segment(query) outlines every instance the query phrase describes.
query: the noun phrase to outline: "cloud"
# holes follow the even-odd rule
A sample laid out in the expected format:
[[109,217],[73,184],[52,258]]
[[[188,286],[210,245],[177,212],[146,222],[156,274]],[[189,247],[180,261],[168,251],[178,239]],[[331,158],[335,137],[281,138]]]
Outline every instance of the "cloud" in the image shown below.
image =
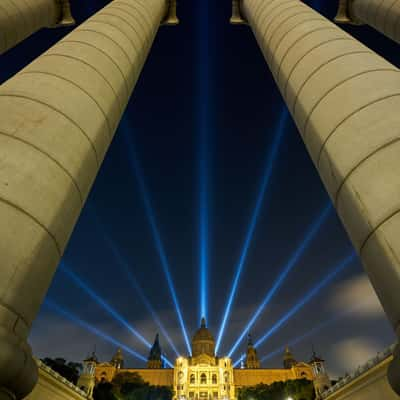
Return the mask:
[[368,319],[380,318],[385,316],[383,309],[366,275],[360,273],[360,275],[336,285],[335,289],[330,301],[330,308],[337,312],[344,312],[348,309],[352,314],[361,318]]
[[346,339],[338,343],[333,346],[333,352],[337,366],[344,371],[352,372],[354,370],[359,366],[364,364],[381,350],[381,344],[373,339],[365,337],[356,337],[354,338]]

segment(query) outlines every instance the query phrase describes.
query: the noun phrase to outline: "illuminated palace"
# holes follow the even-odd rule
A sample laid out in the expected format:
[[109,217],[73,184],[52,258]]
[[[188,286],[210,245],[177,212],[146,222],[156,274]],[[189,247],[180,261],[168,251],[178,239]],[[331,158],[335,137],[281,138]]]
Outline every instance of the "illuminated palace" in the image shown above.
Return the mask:
[[206,326],[204,318],[199,329],[192,338],[192,356],[177,358],[174,368],[164,368],[159,340],[157,335],[148,359],[147,368],[139,369],[124,368],[123,356],[120,349],[109,363],[96,363],[95,370],[95,382],[110,381],[120,372],[136,372],[147,382],[152,385],[173,387],[175,400],[182,399],[203,400],[224,399],[228,400],[237,398],[237,390],[242,387],[253,386],[261,383],[268,384],[278,381],[284,381],[298,379],[306,379],[314,382],[317,393],[322,391],[330,386],[330,382],[324,368],[323,360],[318,358],[314,355],[310,363],[297,362],[287,347],[283,357],[283,368],[277,369],[265,369],[260,367],[260,362],[250,336],[248,341],[246,356],[243,365],[239,368],[234,368],[231,359],[227,357],[216,357],[215,352],[215,342],[213,336]]

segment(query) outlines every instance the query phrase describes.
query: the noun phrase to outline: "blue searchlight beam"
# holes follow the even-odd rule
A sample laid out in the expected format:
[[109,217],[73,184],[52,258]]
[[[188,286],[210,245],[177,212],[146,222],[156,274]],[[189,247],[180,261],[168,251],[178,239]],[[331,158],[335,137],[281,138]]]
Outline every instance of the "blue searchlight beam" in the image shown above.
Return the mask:
[[197,1],[198,7],[197,13],[198,15],[197,34],[196,38],[197,44],[197,97],[198,101],[196,106],[198,111],[197,120],[199,148],[198,161],[198,166],[199,226],[199,305],[199,322],[203,317],[208,321],[209,292],[208,294],[209,264],[209,168],[209,158],[210,148],[209,143],[213,107],[211,103],[212,98],[210,81],[211,79],[211,62],[212,54],[210,50],[210,19],[211,15],[209,10],[210,0]]
[[267,158],[267,162],[263,178],[262,179],[256,203],[250,222],[238,264],[237,264],[233,282],[223,316],[216,342],[216,352],[218,352],[232,307],[242,271],[245,263],[250,245],[254,235],[255,230],[265,196],[266,191],[272,175],[275,162],[279,152],[279,148],[286,130],[286,126],[288,119],[288,111],[284,105],[276,130],[275,138]]
[[53,301],[47,298],[44,303],[48,308],[67,319],[75,323],[86,330],[94,334],[108,342],[113,344],[117,347],[119,347],[128,353],[142,361],[146,362],[147,360],[144,356],[131,349],[131,348],[118,341],[109,335],[88,323],[82,320],[75,315],[63,308]]
[[[293,316],[311,300],[326,286],[333,281],[336,276],[347,267],[356,258],[356,254],[354,252],[347,257],[327,275],[303,297],[300,301],[272,326],[254,345],[257,348],[263,343],[271,336],[289,320]],[[237,363],[241,360],[239,360],[235,363]]]
[[128,124],[127,126],[126,115],[122,119],[120,126],[128,149],[128,159],[133,172],[138,182],[140,191],[143,199],[147,217],[150,225],[153,237],[160,259],[161,263],[175,308],[186,346],[189,354],[191,354],[191,347],[177,295],[173,282],[168,261],[156,222],[156,218],[154,213],[144,180],[143,174],[140,168],[132,139],[129,134],[130,128]]
[[144,344],[147,348],[151,348],[151,344],[136,330],[115,310],[106,302],[91,288],[75,273],[70,269],[66,265],[63,261],[60,264],[59,269],[74,282],[77,286],[85,291],[93,300],[110,314]]
[[317,233],[333,208],[330,202],[324,209],[317,219],[313,223],[306,235],[303,241],[293,254],[281,272],[271,288],[267,293],[263,300],[249,321],[241,334],[227,355],[231,357],[243,339],[257,320],[266,307],[270,302],[272,298],[283,283],[287,276],[297,263]]
[[100,221],[94,209],[91,209],[94,219],[100,230],[105,241],[111,250],[117,262],[120,266],[126,275],[131,285],[138,294],[140,298],[145,305],[147,309],[150,313],[154,321],[169,344],[175,353],[178,358],[180,354],[175,346],[175,345],[164,326],[149,300],[146,296],[143,290],[139,284],[130,267],[128,262],[113,239],[108,235],[103,225]]
[[285,350],[286,346],[293,346],[316,334],[317,333],[331,325],[335,324],[337,322],[341,319],[347,317],[353,313],[358,309],[363,308],[365,301],[364,303],[358,304],[352,307],[348,310],[346,310],[338,314],[331,318],[324,321],[302,335],[297,337],[290,340],[285,344],[269,353],[263,357],[262,357],[260,361],[263,362],[267,360],[272,358],[278,354],[282,353]]

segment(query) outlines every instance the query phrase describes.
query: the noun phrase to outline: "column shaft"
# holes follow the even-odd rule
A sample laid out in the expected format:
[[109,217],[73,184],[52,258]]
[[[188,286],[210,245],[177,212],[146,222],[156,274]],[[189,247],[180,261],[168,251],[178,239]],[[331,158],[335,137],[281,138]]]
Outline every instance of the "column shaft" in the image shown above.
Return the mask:
[[262,51],[327,190],[350,237],[363,262],[365,269],[391,323],[400,335],[400,130],[400,71],[392,65],[299,0],[242,0],[242,8],[246,19],[252,28]]
[[[60,23],[63,17],[63,13],[69,5],[66,1],[64,3],[60,0],[1,0],[0,5],[0,54],[5,52],[37,31],[45,27],[53,27]],[[68,24],[72,24],[73,20],[70,19]]]
[[339,13],[335,20],[337,22],[348,23],[365,24],[369,25],[398,43],[400,43],[400,0],[340,0]]
[[0,324],[0,388],[15,393],[18,399],[29,393],[35,383],[36,366],[30,355],[30,349],[26,341],[31,324],[37,313],[52,279],[53,275],[134,87],[158,29],[167,11],[167,0],[114,0],[28,66],[0,87]]

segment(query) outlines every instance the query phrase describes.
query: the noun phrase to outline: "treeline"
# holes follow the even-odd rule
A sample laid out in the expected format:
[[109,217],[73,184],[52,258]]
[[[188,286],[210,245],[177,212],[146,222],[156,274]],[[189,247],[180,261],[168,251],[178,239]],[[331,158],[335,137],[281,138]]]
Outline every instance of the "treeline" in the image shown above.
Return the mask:
[[312,381],[304,379],[299,380],[290,380],[283,382],[275,382],[269,385],[265,384],[259,384],[255,386],[240,388],[238,394],[238,400],[281,400],[291,398],[294,400],[315,400],[315,393]]
[[168,386],[153,386],[144,381],[138,373],[125,372],[116,375],[112,382],[107,382],[99,383],[95,388],[93,396],[95,400],[172,400],[173,395],[172,388]]
[[45,358],[41,360],[41,361],[48,366],[53,370],[69,381],[76,385],[83,368],[82,363],[68,362],[63,358],[54,358],[56,359],[49,358]]

